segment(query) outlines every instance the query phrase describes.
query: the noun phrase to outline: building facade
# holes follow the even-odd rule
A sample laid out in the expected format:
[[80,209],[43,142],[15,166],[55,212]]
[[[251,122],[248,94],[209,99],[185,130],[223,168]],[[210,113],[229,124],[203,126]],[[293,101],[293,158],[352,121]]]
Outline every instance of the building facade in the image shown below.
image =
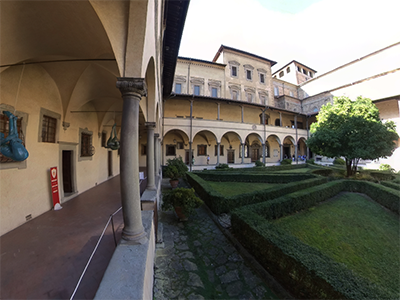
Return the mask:
[[[266,58],[237,49],[222,45],[211,62],[192,58],[179,57],[177,64],[172,95],[164,100],[163,165],[170,158],[181,156],[184,161],[194,169],[212,168],[222,162],[233,167],[243,167],[252,165],[258,160],[267,165],[277,164],[284,158],[295,158],[297,164],[301,158],[313,156],[306,147],[305,142],[309,134],[308,130],[311,123],[316,121],[316,116],[323,105],[333,102],[333,97],[345,95],[354,99],[359,95],[371,98],[380,110],[380,117],[385,120],[393,120],[399,126],[399,88],[395,81],[399,79],[399,69],[391,69],[391,63],[376,64],[377,61],[389,60],[393,62],[399,54],[399,43],[377,51],[319,76],[316,75],[317,71],[299,62],[294,60],[272,73],[271,68],[277,63]],[[390,162],[396,169],[400,168],[392,158]],[[389,88],[382,89],[382,85]]]

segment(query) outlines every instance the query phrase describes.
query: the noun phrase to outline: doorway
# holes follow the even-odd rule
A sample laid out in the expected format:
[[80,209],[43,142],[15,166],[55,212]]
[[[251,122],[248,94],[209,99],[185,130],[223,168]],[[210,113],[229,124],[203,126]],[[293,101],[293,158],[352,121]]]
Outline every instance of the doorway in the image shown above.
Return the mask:
[[[189,150],[185,150],[185,164],[188,165],[190,164],[190,160],[191,158],[189,155]],[[193,157],[194,150],[192,150],[192,155]]]
[[113,175],[112,157],[112,151],[108,151],[108,177],[112,177]]
[[283,150],[284,157],[283,157],[284,159],[291,158],[292,158],[291,156],[290,145],[284,145]]
[[234,163],[234,156],[235,158],[234,152],[235,154],[234,150],[227,150],[227,162],[230,163]]
[[73,193],[72,176],[72,163],[73,151],[67,150],[63,150],[62,153],[62,169],[63,183],[63,187],[64,195]]

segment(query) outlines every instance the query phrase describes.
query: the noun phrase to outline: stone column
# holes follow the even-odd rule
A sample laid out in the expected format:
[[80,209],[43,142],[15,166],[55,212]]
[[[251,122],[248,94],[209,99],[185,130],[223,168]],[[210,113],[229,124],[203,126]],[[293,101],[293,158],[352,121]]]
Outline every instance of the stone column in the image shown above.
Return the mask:
[[138,131],[139,125],[139,103],[142,97],[146,95],[147,91],[146,83],[143,78],[117,78],[117,86],[122,94],[123,102],[123,107],[121,133],[120,156],[120,174],[121,196],[122,207],[124,223],[124,227],[122,233],[122,238],[136,243],[143,243],[147,240],[142,221],[140,198],[139,173],[139,158],[138,147],[139,135]]
[[154,136],[154,150],[155,148],[154,155],[154,159],[155,163],[154,166],[155,176],[158,176],[159,174],[160,164],[159,159],[160,155],[159,151],[160,147],[159,140],[159,133],[155,133]]
[[218,141],[217,146],[217,165],[219,165],[220,155],[220,144]]
[[242,150],[242,155],[241,159],[242,159],[241,163],[244,164],[245,150],[245,145],[243,142],[241,145],[242,147],[241,152]]
[[155,184],[155,174],[154,170],[155,166],[154,157],[155,149],[154,138],[154,134],[155,122],[147,122],[145,123],[147,130],[147,151],[146,155],[147,175],[147,186],[146,188],[150,190],[154,190],[156,189]]
[[264,142],[262,145],[262,150],[263,148],[262,152],[263,150],[262,159],[264,166],[265,164],[265,151],[266,145]]
[[279,144],[280,148],[280,159],[282,162],[283,158],[283,144]]

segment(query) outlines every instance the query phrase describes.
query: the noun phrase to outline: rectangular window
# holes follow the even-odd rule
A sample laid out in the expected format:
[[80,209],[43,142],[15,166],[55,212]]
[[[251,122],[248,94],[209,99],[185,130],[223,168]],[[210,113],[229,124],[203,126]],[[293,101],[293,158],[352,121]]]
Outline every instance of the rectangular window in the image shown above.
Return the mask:
[[[224,146],[222,145],[220,145],[220,156],[223,156],[224,154]],[[216,156],[218,155],[217,151],[218,149],[218,145],[215,145],[215,149],[214,153],[215,151],[214,155]]]
[[166,145],[166,156],[176,156],[176,149],[175,145]]
[[293,97],[294,96],[293,91],[290,91],[290,96]]
[[236,91],[232,91],[232,99],[234,100],[238,100],[238,92]]
[[217,88],[212,87],[214,88],[211,89],[212,95],[212,97],[216,97],[214,98],[218,97],[218,92]]
[[236,66],[232,66],[231,69],[231,75],[232,77],[236,77],[237,75],[237,67]]
[[[6,115],[0,114],[0,132],[4,134],[4,138],[6,138],[8,136],[9,130],[9,119]],[[25,142],[24,137],[23,137],[21,128],[22,118],[18,118],[17,123],[17,128],[18,136],[22,141],[22,143],[25,147]],[[0,151],[0,163],[16,162],[13,159],[3,156]]]
[[261,104],[266,105],[266,98],[264,96],[260,96],[260,98]]
[[284,75],[284,71],[281,71],[279,74],[279,78],[283,77]]
[[181,90],[182,86],[180,83],[176,83],[175,86],[175,93],[180,94],[181,94]]
[[41,141],[44,142],[55,143],[56,139],[56,131],[57,119],[44,115],[43,114],[42,129],[42,137]]
[[297,65],[297,69],[300,73],[301,72],[301,68],[298,66]]
[[194,88],[194,95],[200,95],[200,86],[199,85],[195,85]]
[[290,67],[287,67],[286,72],[289,73],[290,73]]
[[85,133],[81,133],[81,156],[85,156],[84,157],[88,156],[92,156],[91,150],[92,144],[92,135],[90,134]]
[[303,72],[306,76],[307,74],[307,70],[303,69]]
[[106,147],[107,138],[106,133],[107,132],[102,132],[101,139],[101,145],[102,147]]
[[249,94],[248,92],[247,97],[248,102],[251,102],[249,103],[253,102],[253,96],[250,92]]
[[246,76],[248,80],[252,80],[252,74],[251,70],[246,70]]
[[265,75],[264,74],[260,74],[260,83],[265,83]]
[[275,96],[279,96],[279,88],[275,86],[274,89],[274,94]]
[[312,79],[313,77],[313,73],[311,72],[309,72],[309,75]]
[[198,149],[197,149],[198,151],[197,156],[206,156],[207,154],[207,145],[198,145]]

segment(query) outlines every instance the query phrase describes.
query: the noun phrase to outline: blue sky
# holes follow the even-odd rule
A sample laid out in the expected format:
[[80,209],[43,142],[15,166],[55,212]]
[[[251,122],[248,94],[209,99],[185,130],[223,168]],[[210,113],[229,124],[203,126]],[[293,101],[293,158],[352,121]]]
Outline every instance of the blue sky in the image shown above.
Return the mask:
[[[400,0],[392,0],[278,0],[191,0],[183,34],[179,56],[208,60],[212,60],[221,44],[240,49],[278,62],[273,71],[294,59],[318,71],[317,75],[382,48],[400,41],[400,26],[399,20]],[[400,57],[398,62],[393,62],[394,67],[400,67]]]

